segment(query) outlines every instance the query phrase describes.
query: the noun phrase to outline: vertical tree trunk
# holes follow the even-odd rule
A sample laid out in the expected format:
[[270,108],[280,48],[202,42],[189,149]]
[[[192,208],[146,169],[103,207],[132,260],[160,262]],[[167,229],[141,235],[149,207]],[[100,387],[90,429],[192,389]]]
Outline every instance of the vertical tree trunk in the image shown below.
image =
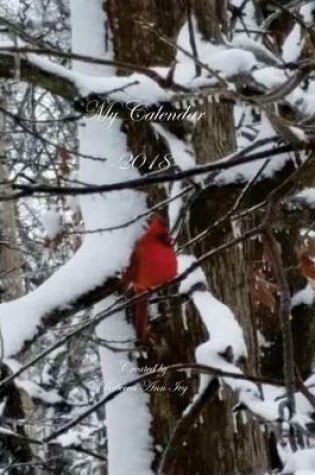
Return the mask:
[[[239,419],[237,433],[233,424],[232,407],[236,400],[229,390],[225,390],[223,401],[216,396],[206,407],[191,429],[184,443],[178,448],[173,475],[213,475],[264,474],[268,464],[264,437],[257,423],[250,420],[243,425]],[[117,59],[144,65],[170,65],[176,52],[149,30],[143,30],[136,20],[142,17],[174,42],[187,15],[185,9],[186,2],[154,0],[107,0],[107,5],[114,37],[114,47]],[[254,356],[257,352],[256,334],[251,319],[251,309],[248,259],[251,249],[244,245],[221,255],[204,267],[211,288],[217,297],[229,305],[238,317],[244,330],[249,354],[248,370],[254,374],[257,364]],[[181,305],[172,304],[170,319],[166,314],[151,325],[155,341],[149,352],[145,365],[165,364],[193,361],[196,346],[206,337],[199,319],[192,309],[189,313],[188,331],[184,328]],[[206,104],[206,118],[199,124],[194,137],[194,145],[198,162],[214,161],[235,149],[234,123],[232,106]],[[151,392],[151,410],[154,420],[152,430],[155,441],[157,467],[162,450],[166,447],[175,424],[189,403],[197,388],[196,380],[179,377],[187,390],[181,397],[175,392]],[[206,37],[218,41],[221,34],[220,24],[224,26],[226,2],[218,2],[214,0],[198,0],[192,2],[200,31]],[[217,196],[208,196],[194,202],[191,212],[190,231],[193,236],[209,225],[224,208],[224,194],[219,200]],[[158,152],[160,144],[153,137],[151,125],[143,122],[135,123],[129,122],[127,128],[130,147],[134,151],[143,150],[150,154]],[[215,246],[231,237],[232,229],[229,223],[224,232],[220,228],[220,235],[213,236],[196,249],[196,253],[203,253],[204,247]],[[179,381],[178,375],[169,377],[163,382],[167,389]],[[186,126],[182,123],[182,136]]]
[[[6,301],[19,297],[23,294],[22,264],[21,255],[18,245],[17,236],[16,213],[15,201],[4,201],[0,203],[0,280],[1,300]],[[0,139],[0,180],[2,193],[5,193],[8,187],[4,184],[8,181],[8,175],[4,159],[5,155],[5,143]],[[4,130],[4,118],[2,113],[0,116],[0,130]]]
[[[1,201],[0,207],[0,301],[8,301],[22,296],[24,290],[22,268],[22,258],[18,240],[16,205],[14,201]],[[33,406],[31,400],[27,395],[21,393],[12,383],[5,388],[7,401],[4,414],[7,417],[11,419],[24,419],[30,414]],[[36,447],[31,447],[28,443],[17,439],[8,438],[4,438],[4,450],[9,451],[16,462],[30,462],[33,456],[32,450]],[[0,139],[0,179],[2,194],[7,191],[8,173],[4,159],[6,150],[6,145],[4,141]],[[5,127],[4,115],[0,113],[0,131],[4,131]],[[1,378],[5,378],[6,374],[1,374]],[[4,132],[0,136],[5,137]],[[26,429],[26,433],[32,434]],[[28,469],[25,469],[25,473],[28,473]]]
[[[248,417],[245,422],[239,414],[233,422],[232,409],[236,401],[231,391],[226,389],[222,398],[216,397],[203,413],[204,422],[200,428],[201,442],[204,447],[204,467],[199,473],[223,474],[245,474],[249,473],[264,474],[268,465],[264,436],[258,424]],[[250,283],[251,267],[255,246],[252,242],[236,246],[213,258],[203,266],[208,279],[210,289],[216,297],[230,307],[239,320],[244,332],[249,356],[245,369],[251,374],[256,374],[258,363],[255,356],[259,353],[251,303],[251,287]],[[194,139],[198,162],[202,164],[213,161],[232,152],[235,148],[234,126],[232,105],[208,104],[204,106],[207,113],[198,125]],[[204,193],[192,205],[190,216],[190,230],[193,238],[226,212],[227,201],[226,190],[222,191],[218,188],[215,195]],[[233,224],[228,222],[194,248],[197,256],[233,238]],[[206,449],[217,455],[209,460]],[[242,231],[246,230],[247,223],[238,223]]]

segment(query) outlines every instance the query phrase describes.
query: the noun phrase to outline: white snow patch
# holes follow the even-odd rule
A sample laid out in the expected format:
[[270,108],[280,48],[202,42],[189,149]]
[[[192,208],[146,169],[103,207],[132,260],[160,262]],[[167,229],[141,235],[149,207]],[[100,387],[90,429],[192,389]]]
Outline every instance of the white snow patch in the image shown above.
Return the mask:
[[304,470],[311,471],[308,473],[315,473],[315,449],[310,449],[300,450],[295,453],[293,453],[289,456],[284,468],[282,472],[283,475],[288,474],[295,473],[300,470],[306,471]]
[[[149,435],[151,417],[148,410],[149,396],[144,393],[139,384],[128,389],[113,400],[106,407],[106,421],[109,432],[108,445],[109,458],[108,463],[108,470],[111,475],[152,475],[150,468],[152,460],[152,441]],[[104,382],[104,395],[108,394],[130,381],[138,377],[137,365],[128,358],[128,351],[116,353],[102,346],[100,352]],[[112,341],[116,341],[119,348],[130,348],[130,344],[119,343],[135,337],[133,326],[126,323],[125,314],[121,312],[105,320],[97,328],[97,334],[101,337]],[[105,300],[94,308],[97,313],[115,302],[113,297]]]
[[287,37],[283,45],[283,52],[282,57],[285,62],[292,62],[296,61],[300,57],[302,49],[304,45],[304,40],[301,34],[301,27],[299,24],[295,24],[293,28]]
[[315,293],[310,284],[307,284],[305,288],[301,290],[300,290],[294,294],[291,300],[291,308],[293,308],[303,304],[309,306],[313,305],[315,298]]
[[[237,361],[241,356],[245,357],[247,352],[242,329],[229,308],[218,300],[207,290],[194,290],[191,297],[208,332],[209,336],[209,340],[198,346],[195,352],[196,360],[199,364],[207,365],[227,371],[240,373],[240,370],[234,365],[227,362],[221,355],[230,347],[233,351],[234,359]],[[180,292],[187,293],[197,284],[201,283],[207,286],[206,278],[201,268],[199,267],[188,275],[180,285]],[[195,262],[195,257],[181,254],[178,258],[179,274],[183,272]],[[199,394],[203,391],[211,379],[211,375],[203,374],[200,377]],[[234,387],[237,383],[239,387],[245,383],[229,378],[227,384]]]
[[305,202],[306,205],[311,208],[315,208],[315,188],[306,188],[294,196],[293,201],[300,201]]
[[168,131],[159,124],[153,124],[154,129],[160,136],[164,138],[169,147],[171,155],[175,163],[181,170],[185,170],[191,168],[195,165],[195,156],[192,148],[188,145],[182,140],[178,139],[175,135]]
[[34,382],[16,378],[15,383],[18,388],[26,392],[31,398],[38,399],[49,404],[55,404],[62,401],[62,399],[55,389],[50,389],[48,392]]
[[57,209],[53,207],[54,208],[49,208],[45,211],[41,213],[40,219],[45,229],[47,237],[50,239],[54,239],[57,236],[61,229],[62,223],[62,218],[60,214]]
[[265,67],[260,69],[253,72],[253,78],[259,83],[263,85],[267,88],[273,88],[281,86],[284,82],[288,80],[288,76],[284,71],[274,67],[270,66],[271,67]]
[[[224,170],[217,175],[215,179],[216,182],[225,184],[239,182],[247,182],[254,178],[266,160],[267,159],[262,159],[236,166],[226,170]],[[287,161],[291,160],[290,154],[286,153],[281,154],[271,158],[268,164],[263,171],[257,181],[273,176],[276,171],[281,170]],[[259,135],[257,136],[256,141],[260,141],[260,140],[275,136],[275,132],[270,122],[264,113],[262,116]],[[257,147],[253,153],[256,153],[275,148],[276,151],[277,146],[271,144],[267,144],[260,147]],[[225,157],[220,161],[228,161],[229,157]]]

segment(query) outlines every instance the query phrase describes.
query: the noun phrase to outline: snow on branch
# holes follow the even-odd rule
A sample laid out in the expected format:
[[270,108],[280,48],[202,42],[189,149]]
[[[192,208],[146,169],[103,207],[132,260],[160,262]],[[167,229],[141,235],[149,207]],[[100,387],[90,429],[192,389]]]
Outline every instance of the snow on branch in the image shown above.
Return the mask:
[[[209,339],[196,348],[196,360],[199,365],[212,367],[237,377],[222,377],[222,381],[238,395],[239,403],[237,410],[247,410],[260,420],[271,423],[285,421],[293,426],[302,424],[306,431],[307,426],[311,427],[312,423],[311,416],[315,410],[301,393],[295,393],[296,407],[295,417],[288,416],[289,412],[283,411],[283,406],[288,407],[288,396],[283,388],[281,389],[282,397],[278,398],[279,393],[270,392],[262,396],[261,390],[255,383],[249,380],[237,378],[244,374],[237,365],[246,358],[247,352],[243,332],[234,315],[229,308],[218,300],[210,293],[204,273],[198,268],[180,285],[180,291],[189,295],[207,330]],[[217,376],[213,374],[201,374],[200,379],[199,389],[192,403],[193,406],[207,389],[212,380]],[[186,255],[179,258],[181,273],[195,262],[195,257]],[[190,410],[189,406],[186,411]]]
[[[0,325],[4,347],[4,355],[9,356],[19,352],[27,341],[32,339],[37,333],[58,322],[63,318],[74,313],[79,309],[90,306],[114,291],[118,288],[113,277],[119,268],[113,269],[108,274],[104,266],[103,270],[100,263],[98,271],[95,263],[99,258],[101,262],[103,258],[108,261],[108,257],[101,253],[98,257],[89,252],[88,247],[85,244],[69,262],[34,291],[21,298],[0,305]],[[125,266],[121,262],[121,269]]]
[[[229,308],[218,300],[209,292],[206,278],[200,266],[186,278],[180,285],[180,292],[189,295],[201,318],[207,330],[210,339],[196,348],[196,359],[197,363],[205,365],[213,366],[229,371],[233,368],[238,372],[240,371],[232,365],[247,357],[247,351],[242,329],[235,317]],[[179,268],[181,273],[185,272],[195,261],[194,257],[186,255],[179,256]],[[202,377],[199,390],[202,392],[209,382],[209,377]]]
[[[164,67],[146,68],[102,58],[95,58],[83,55],[64,53],[47,47],[43,44],[40,48],[29,47],[25,42],[19,41],[19,48],[6,43],[0,48],[0,77],[11,78],[14,70],[15,56],[19,54],[21,79],[43,87],[53,93],[61,96],[73,103],[85,113],[89,113],[89,100],[103,99],[105,104],[112,104],[114,111],[120,115],[126,112],[126,103],[139,103],[146,107],[170,104],[171,109],[179,101],[205,99],[222,95],[222,99],[237,102],[247,101],[262,104],[283,101],[307,113],[308,94],[299,85],[311,71],[311,66],[297,65],[297,72],[291,70],[285,71],[281,62],[275,60],[276,65],[270,66],[270,55],[262,54],[263,47],[254,47],[238,38],[235,44],[231,43],[224,46],[198,45],[200,56],[199,63],[202,73],[196,77],[195,72],[195,59],[187,48],[183,48],[180,43],[172,45],[181,52],[170,82],[170,68]],[[118,77],[114,76],[93,77],[89,74],[72,70],[58,64],[48,57],[70,59],[100,66],[110,65],[127,70],[131,75]],[[247,97],[239,86],[239,76],[242,77],[243,90],[247,88],[250,92]],[[240,47],[236,46],[238,40]]]
[[[260,169],[262,160],[284,154],[294,150],[291,145],[284,145],[253,153],[246,154],[246,149],[238,152],[217,162],[177,171],[169,172],[159,172],[139,178],[132,179],[115,183],[107,184],[84,186],[64,186],[44,185],[12,184],[13,190],[21,190],[10,196],[10,194],[2,199],[14,199],[33,195],[36,193],[47,193],[51,195],[86,195],[121,190],[142,188],[145,185],[149,185],[168,182],[175,182],[187,178],[205,174],[208,172],[216,172],[222,170],[227,170],[242,165],[258,161]],[[305,150],[309,148],[310,144],[306,144],[302,142],[295,149]],[[206,179],[206,183],[210,182],[212,177],[210,173],[210,177]],[[259,143],[256,144],[257,148],[259,148]],[[238,170],[234,176],[238,175]]]

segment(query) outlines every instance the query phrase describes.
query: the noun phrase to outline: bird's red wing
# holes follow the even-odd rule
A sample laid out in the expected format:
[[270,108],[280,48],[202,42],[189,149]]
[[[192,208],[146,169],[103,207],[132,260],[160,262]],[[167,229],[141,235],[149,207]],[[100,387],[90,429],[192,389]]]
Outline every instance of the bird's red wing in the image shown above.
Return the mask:
[[126,268],[122,276],[122,283],[124,287],[127,287],[135,281],[136,279],[137,274],[138,270],[138,261],[139,261],[137,248],[135,248],[130,258],[129,266]]
[[[133,316],[134,324],[136,331],[137,339],[142,343],[145,339],[147,331],[148,317],[148,301],[147,297],[143,297],[133,303],[133,308],[132,312]],[[135,295],[141,293],[146,290],[142,288],[137,284],[139,277],[139,269],[141,254],[141,247],[137,246],[133,252],[130,259],[130,263],[128,267],[124,273],[122,279],[123,285],[127,288],[131,286]]]

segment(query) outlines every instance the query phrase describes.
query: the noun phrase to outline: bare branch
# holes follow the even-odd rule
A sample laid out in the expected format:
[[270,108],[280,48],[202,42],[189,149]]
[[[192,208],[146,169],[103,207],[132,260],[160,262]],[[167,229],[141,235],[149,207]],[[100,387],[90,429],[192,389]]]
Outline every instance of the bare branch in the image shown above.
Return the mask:
[[[235,154],[228,160],[195,167],[185,170],[174,171],[173,173],[158,172],[138,178],[123,182],[109,184],[97,186],[73,187],[42,185],[13,184],[12,189],[21,191],[14,194],[0,197],[0,201],[19,198],[33,195],[39,193],[47,193],[51,195],[61,195],[65,196],[94,194],[129,189],[138,189],[149,185],[168,182],[175,182],[193,176],[201,175],[210,172],[229,169],[236,166],[283,154],[295,150],[291,145],[283,145],[276,148],[247,155],[242,151]],[[305,150],[309,149],[310,145],[301,143],[298,149]]]
[[161,370],[152,371],[141,375],[116,389],[102,398],[92,406],[83,412],[71,421],[65,424],[45,438],[43,442],[50,442],[78,424],[94,412],[100,407],[106,404],[114,399],[122,393],[149,378],[160,379],[168,372],[175,372],[189,370],[193,372],[210,375],[216,377],[222,377],[229,378],[257,383],[262,383],[282,386],[283,381],[277,380],[260,378],[255,376],[238,373],[224,371],[219,368],[191,363],[182,363],[163,367],[163,371],[161,374]]

